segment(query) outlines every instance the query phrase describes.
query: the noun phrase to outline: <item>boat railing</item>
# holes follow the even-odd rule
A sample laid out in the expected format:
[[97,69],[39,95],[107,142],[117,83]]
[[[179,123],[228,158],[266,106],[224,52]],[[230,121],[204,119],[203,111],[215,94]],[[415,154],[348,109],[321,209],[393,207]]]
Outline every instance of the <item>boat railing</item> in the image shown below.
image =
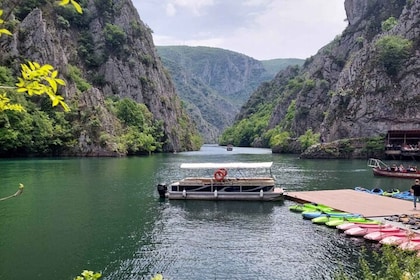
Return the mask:
[[371,157],[368,161],[368,166],[374,168],[384,169],[388,169],[390,168],[389,165],[388,165],[382,161],[378,159],[372,158]]

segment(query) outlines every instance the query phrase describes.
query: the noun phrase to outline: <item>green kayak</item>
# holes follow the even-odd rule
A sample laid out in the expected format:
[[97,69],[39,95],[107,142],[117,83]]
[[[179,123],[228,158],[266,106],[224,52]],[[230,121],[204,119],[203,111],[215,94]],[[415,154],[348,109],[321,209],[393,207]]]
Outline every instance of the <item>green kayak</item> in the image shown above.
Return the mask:
[[293,212],[297,212],[299,213],[307,211],[314,211],[329,212],[333,210],[335,210],[334,209],[325,205],[320,204],[306,203],[304,204],[299,204],[293,205],[289,207],[289,210]]
[[353,223],[370,224],[376,224],[380,223],[379,221],[375,221],[370,219],[367,219],[363,217],[358,217],[360,218],[356,218],[338,219],[329,221],[324,224],[328,226],[329,227],[335,227],[344,223]]

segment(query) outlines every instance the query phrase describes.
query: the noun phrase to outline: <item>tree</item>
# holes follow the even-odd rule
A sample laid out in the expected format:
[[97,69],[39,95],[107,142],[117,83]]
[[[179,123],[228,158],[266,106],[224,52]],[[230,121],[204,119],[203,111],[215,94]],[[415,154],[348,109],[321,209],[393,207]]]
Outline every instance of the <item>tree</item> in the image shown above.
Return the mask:
[[[58,78],[58,71],[54,69],[54,67],[48,64],[43,65],[37,64],[39,63],[29,61],[27,64],[21,64],[21,77],[18,77],[18,83],[15,84],[15,87],[9,86],[4,86],[0,85],[0,112],[6,110],[23,111],[24,109],[21,104],[13,104],[8,97],[5,89],[13,90],[17,93],[26,93],[30,96],[35,95],[47,95],[50,99],[53,106],[61,105],[66,112],[70,110],[63,97],[57,94],[58,86],[59,85],[65,86],[65,82],[61,79]],[[82,13],[82,9],[78,2],[71,0],[60,0],[59,5],[64,6],[70,4],[74,6],[78,13]],[[5,20],[1,18],[4,10],[0,9],[0,38],[3,35],[13,36],[11,32],[5,28],[1,28],[1,27],[5,22]]]
[[413,45],[412,41],[398,36],[389,35],[381,38],[377,41],[375,45],[377,49],[377,53],[379,61],[385,68],[388,74],[393,75],[397,74],[404,60],[408,58]]

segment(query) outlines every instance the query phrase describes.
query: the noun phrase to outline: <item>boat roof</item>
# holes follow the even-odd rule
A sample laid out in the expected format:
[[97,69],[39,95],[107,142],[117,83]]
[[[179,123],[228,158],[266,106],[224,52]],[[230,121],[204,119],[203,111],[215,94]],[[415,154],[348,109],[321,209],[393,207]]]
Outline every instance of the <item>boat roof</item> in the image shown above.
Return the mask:
[[243,168],[250,168],[248,169],[257,168],[271,168],[273,162],[252,162],[254,163],[248,162],[231,162],[227,163],[185,163],[181,164],[181,168],[184,169],[211,169],[226,168],[226,169],[230,168],[234,168],[238,169]]

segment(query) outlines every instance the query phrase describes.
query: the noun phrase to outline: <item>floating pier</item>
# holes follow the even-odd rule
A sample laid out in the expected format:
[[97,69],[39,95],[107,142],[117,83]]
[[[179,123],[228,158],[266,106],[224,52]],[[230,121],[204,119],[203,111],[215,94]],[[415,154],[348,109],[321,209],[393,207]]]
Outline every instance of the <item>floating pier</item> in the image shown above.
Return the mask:
[[[308,191],[285,192],[284,194],[285,198],[299,203],[312,203],[323,204],[341,211],[360,214],[368,218],[386,217],[387,216],[420,213],[420,211],[417,211],[413,210],[413,202],[411,201],[367,193],[350,189],[343,189],[339,190],[330,190]],[[420,203],[418,203],[419,209],[420,210]]]

